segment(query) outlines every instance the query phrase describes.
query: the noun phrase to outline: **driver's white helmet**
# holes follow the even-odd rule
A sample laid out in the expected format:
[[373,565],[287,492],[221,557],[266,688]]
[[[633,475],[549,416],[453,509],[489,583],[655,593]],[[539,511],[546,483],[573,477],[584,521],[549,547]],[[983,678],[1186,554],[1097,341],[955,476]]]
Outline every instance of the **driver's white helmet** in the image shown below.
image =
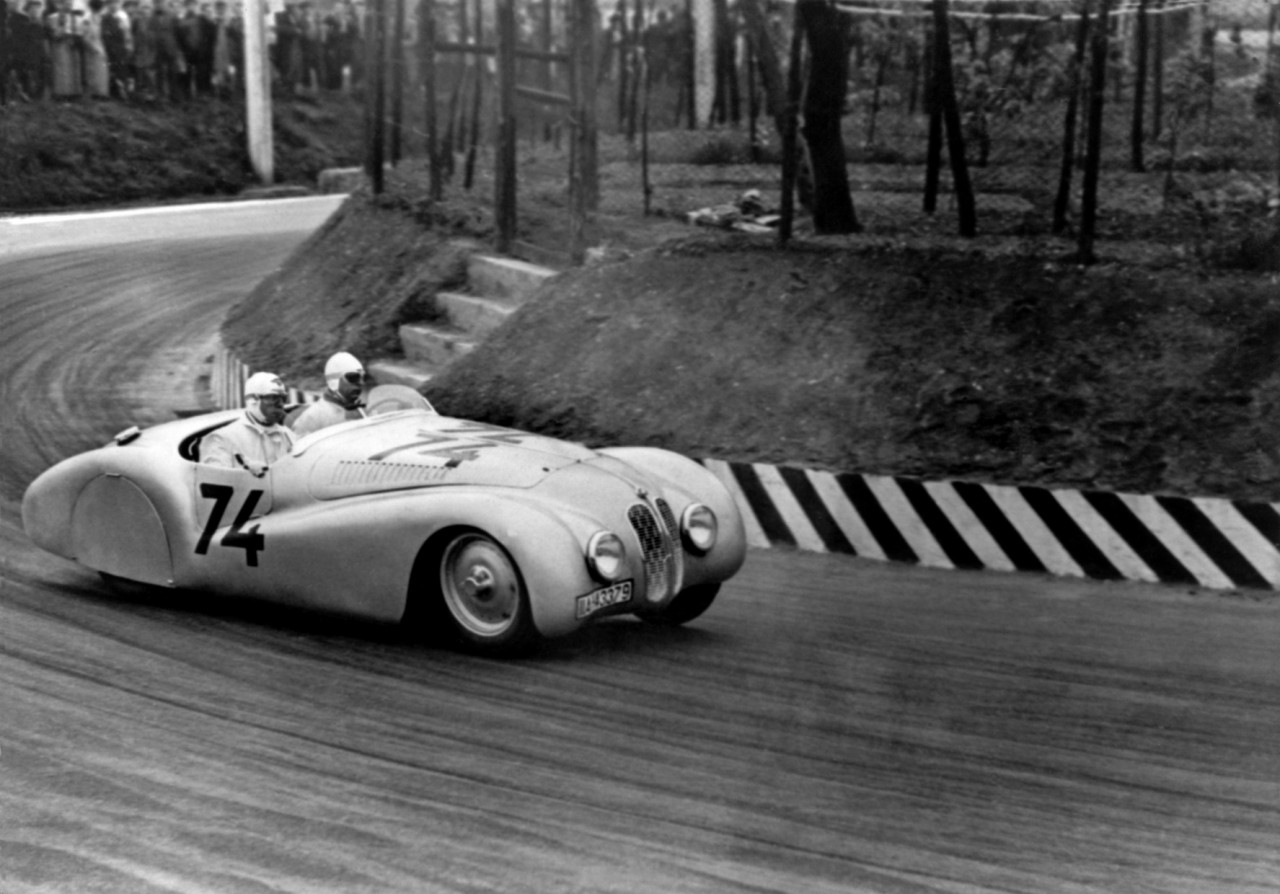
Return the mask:
[[351,373],[357,373],[363,376],[364,368],[358,359],[348,352],[338,352],[331,356],[325,366],[324,375],[327,386],[332,390],[336,391],[340,380],[345,375]]
[[282,413],[279,409],[264,412],[262,408],[262,398],[277,396],[287,399],[287,389],[278,375],[267,372],[258,372],[250,376],[246,381],[244,387],[244,404],[249,415],[260,424],[271,424],[270,415]]
[[287,395],[287,389],[278,375],[268,372],[256,372],[245,381],[244,392],[246,397],[259,397],[269,395]]

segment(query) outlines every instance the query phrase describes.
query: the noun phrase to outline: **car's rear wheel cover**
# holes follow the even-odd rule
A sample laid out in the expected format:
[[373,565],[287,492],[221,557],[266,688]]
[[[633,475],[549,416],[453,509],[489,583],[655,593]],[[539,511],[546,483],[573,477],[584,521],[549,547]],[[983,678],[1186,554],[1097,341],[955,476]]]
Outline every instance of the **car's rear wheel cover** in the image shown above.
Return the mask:
[[445,548],[441,563],[441,591],[447,609],[463,635],[475,642],[491,642],[509,638],[524,626],[527,603],[519,574],[513,562],[499,544],[479,533],[468,533],[457,536]]

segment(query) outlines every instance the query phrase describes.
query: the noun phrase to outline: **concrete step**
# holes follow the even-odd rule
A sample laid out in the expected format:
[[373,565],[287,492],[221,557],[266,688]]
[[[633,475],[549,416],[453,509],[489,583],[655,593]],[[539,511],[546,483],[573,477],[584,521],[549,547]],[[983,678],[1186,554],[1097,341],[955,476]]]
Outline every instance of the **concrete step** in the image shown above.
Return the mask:
[[499,299],[453,292],[438,292],[436,296],[436,307],[445,314],[450,324],[458,329],[473,335],[485,335],[502,325],[517,308],[519,304],[511,299]]
[[475,343],[466,332],[431,324],[416,323],[400,325],[399,332],[401,346],[407,361],[427,366],[443,367],[474,349]]
[[547,280],[556,275],[556,271],[516,259],[484,255],[474,255],[469,259],[468,268],[470,292],[488,297],[523,300]]
[[376,384],[395,384],[406,385],[415,389],[421,389],[432,377],[432,370],[420,364],[397,360],[378,360],[368,363],[366,369]]

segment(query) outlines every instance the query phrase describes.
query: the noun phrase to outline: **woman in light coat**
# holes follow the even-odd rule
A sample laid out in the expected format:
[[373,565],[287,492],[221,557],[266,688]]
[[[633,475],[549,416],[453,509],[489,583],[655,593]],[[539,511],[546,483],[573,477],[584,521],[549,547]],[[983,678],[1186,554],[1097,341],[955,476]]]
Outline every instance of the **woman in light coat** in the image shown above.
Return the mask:
[[85,93],[93,98],[110,97],[110,79],[108,59],[102,33],[102,25],[104,4],[102,0],[89,0],[89,14],[85,17],[83,33]]

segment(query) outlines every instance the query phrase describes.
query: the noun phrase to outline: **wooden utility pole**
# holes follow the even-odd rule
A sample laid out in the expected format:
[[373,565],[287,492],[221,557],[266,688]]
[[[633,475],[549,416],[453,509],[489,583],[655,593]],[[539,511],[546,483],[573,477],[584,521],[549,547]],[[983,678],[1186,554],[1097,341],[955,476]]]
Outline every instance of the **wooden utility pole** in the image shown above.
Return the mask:
[[267,48],[264,23],[264,0],[247,0],[245,7],[245,53],[246,129],[250,162],[255,174],[263,185],[274,183],[272,117],[270,83],[270,67],[266,59]]

